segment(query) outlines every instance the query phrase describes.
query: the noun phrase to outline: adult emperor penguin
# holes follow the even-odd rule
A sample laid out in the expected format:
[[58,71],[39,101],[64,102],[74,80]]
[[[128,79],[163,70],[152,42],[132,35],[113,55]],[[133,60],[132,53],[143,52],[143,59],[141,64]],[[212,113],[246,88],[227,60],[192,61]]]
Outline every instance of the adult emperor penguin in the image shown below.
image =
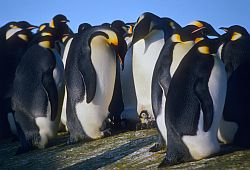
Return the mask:
[[13,110],[15,111],[15,117],[17,129],[21,144],[21,148],[16,153],[24,153],[36,147],[40,148],[44,148],[48,142],[48,140],[56,136],[60,120],[64,89],[64,71],[62,62],[59,55],[56,50],[53,50],[54,44],[54,37],[46,35],[40,37],[38,44],[35,44],[29,48],[22,58],[17,68],[14,81],[14,87],[12,101]]
[[166,20],[159,17],[151,13],[147,12],[141,15],[138,19],[135,25],[133,33],[132,48],[132,68],[135,88],[137,103],[137,114],[141,121],[142,127],[146,125],[146,126],[150,126],[155,120],[152,109],[151,100],[151,87],[153,71],[156,62],[159,56],[159,54],[165,42],[165,40],[169,38],[172,34],[173,30],[175,27],[174,25],[179,25],[171,19]]
[[166,141],[167,143],[167,134],[165,122],[165,106],[166,98],[171,78],[174,73],[172,68],[176,67],[187,53],[194,45],[196,43],[203,39],[208,35],[213,36],[219,36],[219,34],[213,29],[211,25],[203,21],[195,21],[182,28],[177,26],[172,36],[167,40],[162,49],[159,56],[154,69],[152,81],[152,106],[158,129],[160,133],[159,139],[157,143],[149,150],[152,151],[157,151],[163,148]]
[[220,148],[217,138],[217,134],[222,114],[226,95],[227,81],[227,77],[224,64],[216,54],[219,47],[220,41],[219,39],[205,39],[192,47],[179,63],[178,65],[172,65],[170,69],[170,73],[172,77],[166,98],[165,113],[165,121],[167,129],[167,141],[168,147],[165,158],[159,166],[169,166],[184,162],[195,160],[200,160],[218,152]]
[[[11,134],[8,130],[9,125],[13,129],[14,122],[12,114],[11,101],[12,92],[13,88],[13,83],[16,69],[23,55],[26,51],[28,47],[29,43],[33,36],[33,35],[30,29],[28,29],[29,24],[27,22],[23,22],[26,24],[19,24],[19,22],[17,22],[15,28],[14,26],[10,29],[6,31],[5,37],[5,41],[3,45],[4,47],[3,53],[1,53],[0,60],[1,65],[0,74],[1,83],[0,88],[0,116],[1,120],[0,125],[1,123],[4,127],[2,128],[6,130],[4,130],[5,136],[11,136]],[[12,130],[12,133],[16,134],[15,130]],[[20,28],[21,27],[26,28],[24,29]],[[21,26],[19,28],[17,26]],[[10,121],[5,121],[8,120]],[[10,124],[8,125],[9,122]]]
[[67,106],[66,110],[67,116],[67,126],[70,133],[70,138],[69,142],[72,143],[87,139],[96,139],[104,136],[105,120],[108,116],[109,110],[108,110],[112,97],[114,89],[116,73],[116,62],[119,58],[121,62],[123,62],[125,54],[121,54],[122,50],[117,52],[121,39],[112,29],[105,26],[96,26],[85,31],[75,36],[72,41],[67,58],[65,70],[67,94]]
[[231,144],[236,145],[242,147],[250,148],[250,116],[249,112],[250,96],[250,89],[249,91],[250,81],[249,77],[250,75],[250,50],[249,48],[250,38],[249,34],[246,29],[238,25],[235,25],[228,28],[223,28],[226,32],[223,36],[223,44],[221,47],[221,56],[222,60],[225,64],[226,69],[228,77],[228,86],[227,93],[223,115],[218,133],[219,140],[226,144]]
[[[75,35],[79,34],[93,27],[88,23],[83,23],[78,26],[78,33],[77,33],[73,35],[68,34],[64,34],[64,36],[62,38],[62,42],[63,42],[65,46],[62,59],[63,61],[64,67],[65,69],[66,61],[68,56],[69,50],[71,46],[72,41]],[[67,99],[67,91],[65,86],[65,94],[62,108],[61,121],[61,125],[63,125],[64,126],[66,130],[68,130],[67,127],[66,111]]]

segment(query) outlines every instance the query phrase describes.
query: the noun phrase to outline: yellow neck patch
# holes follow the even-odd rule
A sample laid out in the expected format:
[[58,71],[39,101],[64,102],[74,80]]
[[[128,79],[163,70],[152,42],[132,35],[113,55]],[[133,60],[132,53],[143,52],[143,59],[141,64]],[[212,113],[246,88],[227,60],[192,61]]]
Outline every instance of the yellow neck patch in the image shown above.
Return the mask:
[[209,47],[205,46],[200,46],[202,47],[198,47],[198,51],[202,54],[210,54],[210,50]]
[[197,38],[195,38],[195,43],[197,43],[203,40],[205,38],[199,37]]
[[41,31],[45,29],[46,25],[42,25],[39,27],[39,31]]
[[240,37],[241,39],[242,34],[238,33],[239,32],[234,32],[231,38],[232,41],[235,41],[239,39]]
[[108,32],[109,39],[107,39],[107,42],[110,44],[112,44],[116,46],[118,45],[118,38],[114,32]]
[[39,45],[42,47],[46,48],[50,48],[51,46],[51,45],[50,41],[41,41],[43,42],[39,42]]
[[40,35],[45,36],[52,36],[52,34],[48,32],[44,32]]
[[54,21],[52,20],[49,25],[50,25],[51,28],[55,28]]
[[204,26],[201,22],[197,21],[194,21],[189,24],[187,25],[192,25],[196,26],[200,28]]
[[69,36],[63,36],[62,41],[63,42],[65,42],[68,37]]
[[27,42],[28,40],[28,36],[24,34],[18,34],[18,37]]
[[178,34],[173,34],[171,38],[172,41],[177,43],[180,42],[178,43],[182,42],[181,39],[180,35]]
[[133,26],[130,25],[128,32],[130,34],[134,33],[133,32]]

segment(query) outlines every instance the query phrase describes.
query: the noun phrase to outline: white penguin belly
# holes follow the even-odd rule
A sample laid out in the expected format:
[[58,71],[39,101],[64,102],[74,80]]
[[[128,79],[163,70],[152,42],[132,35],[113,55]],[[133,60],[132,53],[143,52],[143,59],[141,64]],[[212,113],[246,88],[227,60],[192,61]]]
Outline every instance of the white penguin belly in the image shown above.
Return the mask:
[[[67,122],[66,115],[66,111],[67,95],[67,91],[65,86],[65,88],[64,97],[62,109],[61,118],[61,122],[66,128],[67,131],[67,127],[66,122]],[[72,40],[74,39],[72,37],[67,43],[64,50],[63,57],[63,63],[65,69],[66,62],[68,55],[68,54]]]
[[76,104],[76,110],[77,116],[82,126],[84,131],[89,137],[94,139],[99,138],[103,136],[103,134],[100,130],[104,120],[108,117],[108,108],[112,98],[115,83],[116,69],[116,58],[115,54],[108,45],[103,45],[103,42],[100,42],[100,40],[93,38],[91,44],[91,49],[93,49],[91,53],[91,59],[96,72],[96,76],[97,80],[96,85],[96,91],[94,99],[88,104],[86,103],[86,99],[81,102]]
[[121,82],[122,94],[124,105],[124,109],[122,113],[121,114],[121,119],[124,119],[134,121],[138,121],[138,116],[136,110],[136,100],[135,89],[133,80],[132,67],[132,48],[129,48],[126,54],[124,64],[124,69],[120,71]]
[[57,133],[60,119],[60,115],[59,117],[58,114],[55,120],[56,121],[51,121],[51,106],[49,101],[47,109],[47,113],[48,113],[46,117],[39,117],[35,118],[35,121],[39,129],[39,132],[41,139],[40,143],[38,145],[39,148],[44,148],[47,144],[49,139],[51,139],[55,137]]
[[156,119],[157,125],[160,132],[166,144],[167,147],[167,129],[165,121],[165,108],[166,98],[164,94],[163,93],[162,100],[161,110],[160,112]]
[[[153,121],[154,119],[151,101],[151,88],[153,72],[156,62],[159,56],[161,50],[164,44],[164,35],[163,31],[152,31],[145,40],[143,39],[134,44],[133,49],[133,74],[136,94],[137,102],[137,113],[140,114],[142,110],[146,110],[149,114],[149,115]],[[145,48],[147,48],[146,52]]]
[[190,153],[195,160],[198,160],[209,156],[219,151],[220,147],[217,138],[217,133],[222,115],[226,95],[227,83],[227,77],[224,65],[221,60],[217,57],[215,55],[214,60],[214,66],[211,73],[208,84],[210,94],[212,98],[213,102],[214,111],[213,120],[212,124],[209,130],[206,132],[203,131],[204,124],[202,123],[204,122],[203,117],[203,113],[201,109],[200,114],[200,116],[198,126],[197,135],[195,136],[184,136],[182,137],[183,141],[186,145],[188,148]]

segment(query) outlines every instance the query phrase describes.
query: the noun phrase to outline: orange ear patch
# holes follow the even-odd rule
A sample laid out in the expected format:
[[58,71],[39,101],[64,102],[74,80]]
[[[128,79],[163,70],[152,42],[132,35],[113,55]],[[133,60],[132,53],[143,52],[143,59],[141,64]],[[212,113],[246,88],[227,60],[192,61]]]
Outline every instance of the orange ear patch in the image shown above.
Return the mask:
[[202,54],[210,54],[210,50],[208,46],[200,46],[202,47],[198,47],[198,51]]

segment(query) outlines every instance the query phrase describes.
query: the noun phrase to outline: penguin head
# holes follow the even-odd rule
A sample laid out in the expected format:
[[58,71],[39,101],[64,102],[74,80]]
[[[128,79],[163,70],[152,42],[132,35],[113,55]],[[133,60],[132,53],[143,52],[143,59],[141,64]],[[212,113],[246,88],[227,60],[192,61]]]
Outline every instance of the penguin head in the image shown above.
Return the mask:
[[40,32],[46,28],[47,27],[49,27],[49,23],[45,23],[41,24],[38,28],[38,32]]
[[202,40],[207,38],[207,36],[215,36],[219,37],[221,35],[217,33],[211,25],[203,21],[194,21],[181,29],[179,28],[174,31],[174,36],[172,36],[172,40],[173,40],[176,42],[178,42],[178,39],[175,38],[177,37],[175,34],[179,35],[180,38],[179,39],[181,39],[181,42],[189,41],[193,41],[196,43],[197,43]]
[[181,29],[182,28],[177,22],[170,18],[166,17],[162,17],[161,19],[163,23],[163,27],[164,26],[166,31],[164,32],[169,34],[167,35],[168,37],[172,35],[173,31],[177,29]]
[[197,43],[197,49],[200,54],[207,55],[215,55],[217,53],[218,49],[221,44],[221,42],[220,38],[216,38],[214,39],[204,39],[204,40]]
[[57,28],[64,24],[68,23],[66,22],[71,22],[66,18],[67,17],[61,14],[57,14],[59,15],[54,16],[51,22],[50,23],[50,27],[55,28]]
[[125,37],[127,34],[129,28],[123,21],[119,20],[116,20],[111,23],[111,28],[115,29],[121,36]]
[[[195,34],[193,33],[197,32],[199,31],[199,34],[199,35],[203,37],[210,36],[220,37],[220,34],[217,32],[216,31],[209,23],[202,21],[194,21],[189,24],[187,25],[189,26],[193,29],[192,33]],[[198,30],[202,30],[203,31],[200,31]]]
[[149,12],[145,12],[138,18],[136,23],[134,27],[133,34],[132,45],[139,41],[140,40],[144,38],[154,29],[161,29],[162,27],[161,18],[156,15],[153,14]]
[[80,33],[92,27],[89,23],[83,23],[79,25],[78,29],[78,33]]
[[249,33],[248,32],[244,27],[237,25],[232,25],[234,26],[230,26],[229,28],[224,27],[218,28],[224,30],[226,33],[222,36],[224,40],[231,41],[235,41],[243,37],[249,37]]
[[26,42],[30,41],[32,37],[32,33],[28,30],[19,28],[13,28],[9,29],[6,33],[6,40],[9,40],[13,38],[16,40],[18,39],[24,42]]
[[126,34],[125,33],[124,37],[131,37],[133,33],[133,28],[134,30],[135,23],[126,23],[127,29],[128,27]]
[[25,29],[32,30],[36,28],[38,28],[38,26],[33,25],[26,21],[19,21],[17,24],[20,28]]
[[50,36],[46,35],[47,36],[40,36],[38,41],[38,45],[44,48],[54,48],[54,44],[55,40],[54,36]]

